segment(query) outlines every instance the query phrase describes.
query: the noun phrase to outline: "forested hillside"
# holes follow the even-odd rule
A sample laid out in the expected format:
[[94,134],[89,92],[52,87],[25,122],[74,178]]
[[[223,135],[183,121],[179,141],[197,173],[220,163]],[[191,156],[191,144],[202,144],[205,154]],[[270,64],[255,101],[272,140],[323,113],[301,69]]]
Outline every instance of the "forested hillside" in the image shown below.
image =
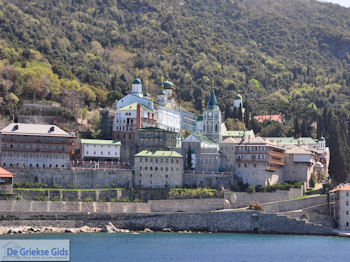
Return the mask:
[[[70,0],[60,1],[32,0],[28,1],[14,0],[0,0],[1,63],[4,81],[12,81],[0,90],[5,94],[12,91],[18,98],[36,98],[63,101],[65,91],[71,90],[80,94],[88,105],[109,105],[128,90],[130,82],[136,73],[136,67],[144,80],[149,80],[151,92],[159,85],[161,76],[167,73],[175,84],[179,102],[194,102],[195,109],[200,111],[203,99],[207,97],[212,79],[217,87],[217,95],[222,106],[229,103],[234,93],[240,92],[256,113],[261,110],[269,111],[267,103],[279,101],[286,104],[295,102],[308,105],[312,102],[319,108],[327,101],[338,107],[348,107],[347,97],[350,90],[350,10],[339,6],[306,0],[246,0],[186,1],[134,0],[128,1],[106,0]],[[47,74],[34,67],[45,68],[56,80],[50,78],[49,83],[37,83],[31,73]],[[34,79],[29,86],[32,90],[23,91],[23,78]],[[9,75],[8,70],[15,72]]]

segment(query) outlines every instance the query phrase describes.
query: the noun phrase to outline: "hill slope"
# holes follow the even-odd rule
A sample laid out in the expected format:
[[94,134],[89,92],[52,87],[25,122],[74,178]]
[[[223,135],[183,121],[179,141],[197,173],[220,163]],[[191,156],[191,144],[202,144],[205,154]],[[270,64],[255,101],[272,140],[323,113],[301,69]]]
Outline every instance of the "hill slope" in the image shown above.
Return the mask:
[[[266,112],[281,111],[290,116],[291,107],[313,103],[319,108],[329,101],[336,107],[349,109],[348,96],[350,92],[350,10],[336,5],[321,3],[311,0],[155,0],[132,0],[128,1],[114,0],[27,0],[0,0],[0,47],[1,69],[0,93],[9,101],[14,101],[13,94],[21,100],[27,98],[55,100],[68,106],[82,107],[85,103],[90,106],[111,104],[129,89],[130,82],[136,74],[136,67],[144,80],[149,80],[150,91],[155,95],[162,75],[168,73],[175,85],[179,101],[186,106],[201,110],[202,100],[208,96],[212,79],[217,87],[218,99],[223,108],[230,103],[235,93],[241,92],[254,112]],[[12,108],[5,108],[7,114]]]

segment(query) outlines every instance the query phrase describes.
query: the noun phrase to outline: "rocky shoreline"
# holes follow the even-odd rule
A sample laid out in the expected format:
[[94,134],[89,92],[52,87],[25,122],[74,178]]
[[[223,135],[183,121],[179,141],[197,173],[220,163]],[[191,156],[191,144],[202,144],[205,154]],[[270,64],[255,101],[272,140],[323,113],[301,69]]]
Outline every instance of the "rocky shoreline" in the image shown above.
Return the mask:
[[[137,234],[141,231],[135,231],[127,229],[121,229],[116,227],[109,221],[107,224],[101,227],[94,227],[84,226],[76,228],[66,227],[50,227],[52,226],[44,227],[20,226],[0,226],[0,235],[4,235],[9,234],[9,235],[20,234],[30,234],[53,233],[96,233],[100,232],[109,233],[130,233]],[[150,233],[154,232],[151,228],[146,228],[140,232]],[[158,232],[174,232],[169,228],[165,228]],[[178,233],[194,233],[189,230],[184,230],[182,231],[178,231]]]

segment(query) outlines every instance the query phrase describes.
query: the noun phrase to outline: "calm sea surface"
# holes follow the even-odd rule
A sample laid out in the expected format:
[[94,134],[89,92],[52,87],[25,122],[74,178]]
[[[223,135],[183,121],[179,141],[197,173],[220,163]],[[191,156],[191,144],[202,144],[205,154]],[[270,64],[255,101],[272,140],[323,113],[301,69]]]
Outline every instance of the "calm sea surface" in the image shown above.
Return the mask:
[[332,237],[304,236],[270,235],[240,234],[208,234],[204,233],[200,234],[158,233],[142,233],[137,235],[126,233],[113,234],[101,233],[94,234],[90,233],[80,234],[54,234],[32,235],[1,236],[1,239],[70,239],[71,247],[71,261],[95,262],[112,261],[135,261],[139,262],[150,261],[260,261],[330,261],[350,261],[350,239],[346,238]]

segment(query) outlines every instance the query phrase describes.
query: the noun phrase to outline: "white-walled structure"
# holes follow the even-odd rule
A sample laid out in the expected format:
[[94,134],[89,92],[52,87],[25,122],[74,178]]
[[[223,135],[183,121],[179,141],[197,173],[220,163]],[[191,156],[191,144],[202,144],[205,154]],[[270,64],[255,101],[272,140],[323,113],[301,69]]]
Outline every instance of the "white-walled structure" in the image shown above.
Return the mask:
[[81,143],[82,147],[81,152],[83,161],[84,160],[119,160],[120,158],[120,148],[121,144],[119,141],[111,140],[86,139],[81,139]]
[[346,230],[346,231],[350,230],[350,184],[345,184],[347,185],[341,185],[330,191],[329,194],[330,208],[331,214],[336,221],[337,221],[338,227],[341,230]]

